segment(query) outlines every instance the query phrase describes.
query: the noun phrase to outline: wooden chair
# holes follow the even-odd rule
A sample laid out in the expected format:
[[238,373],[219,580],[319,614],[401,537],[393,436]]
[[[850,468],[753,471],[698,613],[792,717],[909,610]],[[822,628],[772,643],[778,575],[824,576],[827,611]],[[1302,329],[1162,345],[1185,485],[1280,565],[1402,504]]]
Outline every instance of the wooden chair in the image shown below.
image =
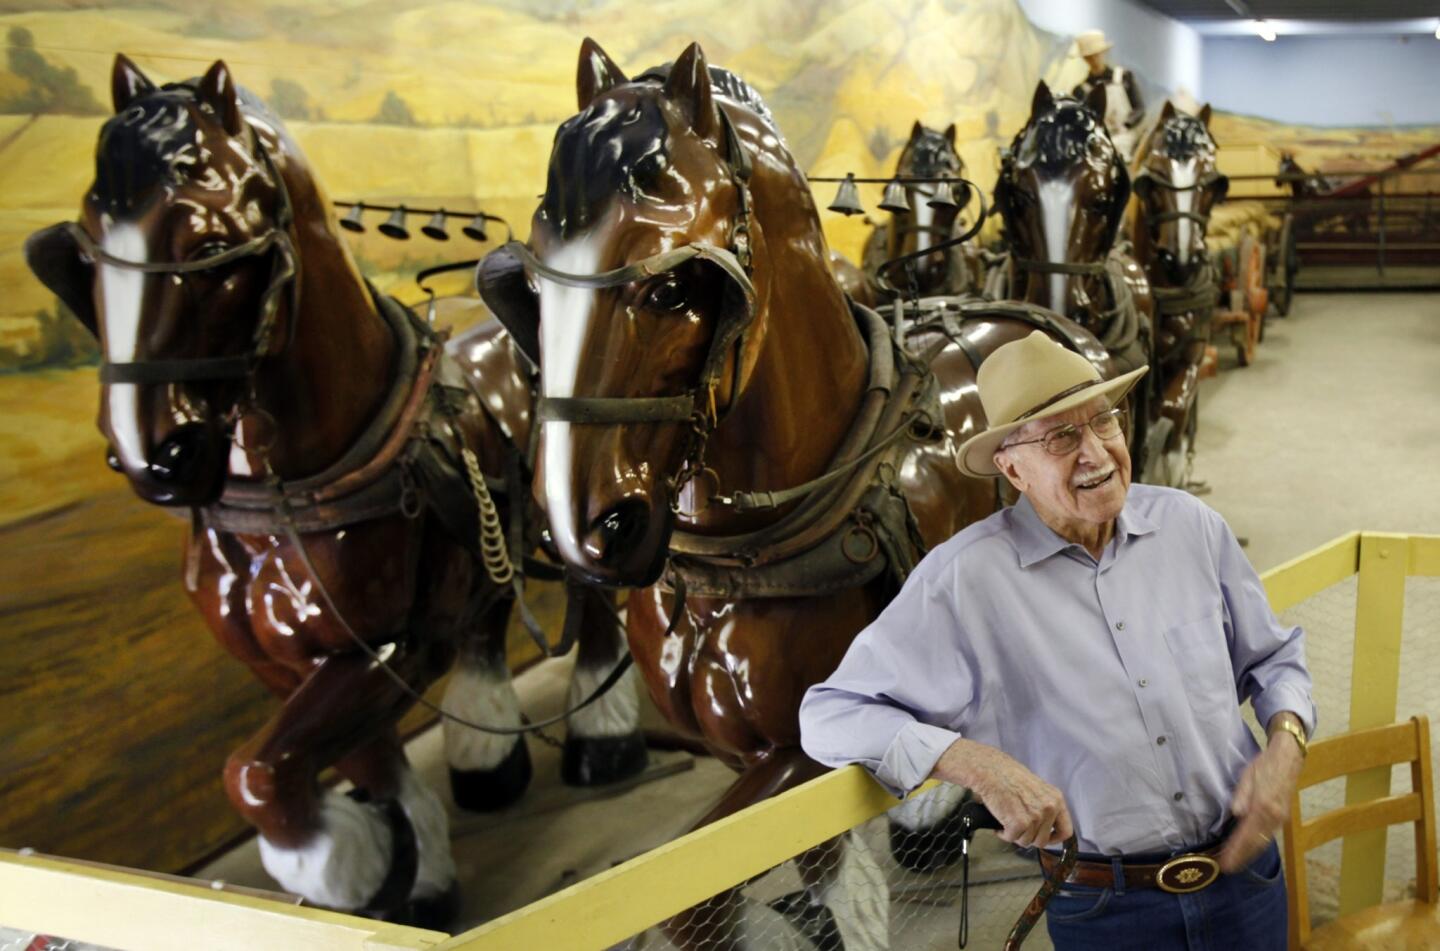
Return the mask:
[[[1428,717],[1418,716],[1405,723],[1350,733],[1311,744],[1284,829],[1284,856],[1288,888],[1290,946],[1293,951],[1331,951],[1335,949],[1405,949],[1440,948],[1440,907],[1437,903],[1436,832]],[[1333,921],[1311,932],[1305,854],[1316,847],[1347,834],[1407,822],[1415,823],[1416,899],[1370,907]],[[1348,774],[1410,762],[1413,791],[1341,807],[1302,821],[1299,790]]]

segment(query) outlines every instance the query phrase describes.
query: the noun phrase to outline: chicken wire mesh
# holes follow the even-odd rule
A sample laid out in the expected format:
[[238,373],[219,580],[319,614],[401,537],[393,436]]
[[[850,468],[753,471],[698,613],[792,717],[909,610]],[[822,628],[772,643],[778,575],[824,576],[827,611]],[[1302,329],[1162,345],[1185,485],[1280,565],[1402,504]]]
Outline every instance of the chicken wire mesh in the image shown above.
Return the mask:
[[[955,949],[961,913],[961,833],[953,817],[965,791],[955,786],[941,785],[791,861],[763,873],[738,890],[694,908],[615,947],[637,951],[763,949],[785,951],[867,951],[886,948]],[[998,949],[1041,883],[1041,873],[1032,851],[1021,852],[999,841],[990,831],[976,832],[970,846],[968,948]],[[1041,922],[1025,944],[1025,948],[1050,948]]]
[[[955,948],[960,917],[960,862],[944,862],[959,851],[959,828],[906,836],[904,829],[930,826],[958,803],[963,790],[943,786],[924,798],[849,830],[839,841],[769,870],[723,898],[698,906],[615,947],[626,949],[702,951],[761,948],[788,951],[865,951],[890,948],[923,951]],[[1315,740],[1348,730],[1355,637],[1357,579],[1351,576],[1282,612],[1281,621],[1304,627],[1319,719]],[[983,831],[976,834],[970,848],[969,948],[998,949],[1042,880],[1032,853],[1019,851]],[[1408,578],[1396,720],[1423,713],[1440,722],[1440,601],[1440,578]],[[1311,919],[1318,926],[1337,914],[1341,842],[1334,842],[1308,853]],[[1387,841],[1385,901],[1414,895],[1415,860],[1410,826],[1392,828]],[[1306,817],[1343,805],[1343,779],[1305,790],[1301,806]],[[1052,948],[1043,919],[1024,941],[1026,950]],[[1409,767],[1396,766],[1391,791],[1410,791]],[[1259,738],[1263,733],[1247,705],[1246,718]],[[1440,745],[1440,728],[1431,741]]]

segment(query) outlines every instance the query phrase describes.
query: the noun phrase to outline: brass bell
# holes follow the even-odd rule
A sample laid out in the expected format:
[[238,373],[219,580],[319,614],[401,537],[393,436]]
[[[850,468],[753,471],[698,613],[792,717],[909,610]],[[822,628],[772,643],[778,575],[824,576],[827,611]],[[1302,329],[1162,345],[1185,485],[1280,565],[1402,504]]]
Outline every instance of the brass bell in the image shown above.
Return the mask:
[[366,230],[362,220],[364,206],[362,202],[352,205],[344,217],[339,220],[339,225],[346,230],[358,233],[362,233]]
[[859,214],[864,214],[864,209],[859,199],[858,190],[853,173],[848,173],[839,186],[835,198],[828,207],[829,210],[849,216]]
[[421,229],[422,233],[433,240],[442,241],[448,241],[450,237],[445,228],[446,214],[444,209],[438,209]]
[[405,206],[401,205],[393,210],[385,222],[378,226],[378,230],[387,237],[399,240],[409,240],[410,234],[405,225],[406,211]]
[[879,209],[899,214],[908,214],[911,210],[907,193],[903,185],[897,180],[891,180],[885,187],[882,198],[878,205]]
[[462,227],[461,231],[466,236],[478,242],[484,242],[488,240],[486,229],[486,216],[482,213],[476,213],[472,219]]
[[953,196],[952,187],[949,180],[940,182],[935,192],[927,201],[928,206],[937,210],[958,210],[959,206]]

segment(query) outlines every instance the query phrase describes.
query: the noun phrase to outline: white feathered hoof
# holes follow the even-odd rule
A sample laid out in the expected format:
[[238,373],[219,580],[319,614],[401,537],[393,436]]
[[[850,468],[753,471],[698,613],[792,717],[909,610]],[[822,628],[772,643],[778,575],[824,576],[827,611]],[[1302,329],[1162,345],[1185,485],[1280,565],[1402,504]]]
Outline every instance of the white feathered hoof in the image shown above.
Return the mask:
[[452,766],[449,772],[452,795],[457,806],[468,811],[491,812],[505,808],[519,800],[529,786],[533,770],[527,744],[522,739],[515,742],[508,755],[491,769],[460,769]]
[[458,720],[501,729],[513,729],[522,726],[517,694],[505,668],[474,663],[459,665],[452,674],[443,705],[457,720],[447,718],[442,724],[452,792],[456,805],[465,810],[486,812],[499,810],[514,803],[522,796],[532,777],[531,759],[523,735],[488,732]]
[[562,755],[562,781],[571,786],[600,786],[626,779],[643,771],[648,766],[648,753],[639,724],[639,702],[636,671],[633,666],[626,670],[609,689],[585,706],[579,706],[593,696],[611,672],[606,669],[578,665],[572,676],[566,704],[574,711],[567,718],[567,733]]
[[319,829],[305,844],[294,848],[280,846],[261,836],[258,844],[263,866],[282,888],[315,904],[346,911],[355,911],[366,906],[379,891],[391,866],[393,847],[390,824],[375,807],[360,803],[332,791],[326,791],[321,802]]

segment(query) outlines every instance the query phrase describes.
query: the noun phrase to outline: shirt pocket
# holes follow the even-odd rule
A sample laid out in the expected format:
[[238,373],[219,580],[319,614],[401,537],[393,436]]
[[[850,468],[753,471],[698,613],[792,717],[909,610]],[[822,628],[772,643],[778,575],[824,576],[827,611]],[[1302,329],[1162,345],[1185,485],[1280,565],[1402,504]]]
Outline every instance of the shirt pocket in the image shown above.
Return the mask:
[[1234,674],[1220,612],[1216,609],[1199,618],[1165,629],[1164,637],[1188,700],[1197,715],[1206,718],[1229,718],[1238,704]]

